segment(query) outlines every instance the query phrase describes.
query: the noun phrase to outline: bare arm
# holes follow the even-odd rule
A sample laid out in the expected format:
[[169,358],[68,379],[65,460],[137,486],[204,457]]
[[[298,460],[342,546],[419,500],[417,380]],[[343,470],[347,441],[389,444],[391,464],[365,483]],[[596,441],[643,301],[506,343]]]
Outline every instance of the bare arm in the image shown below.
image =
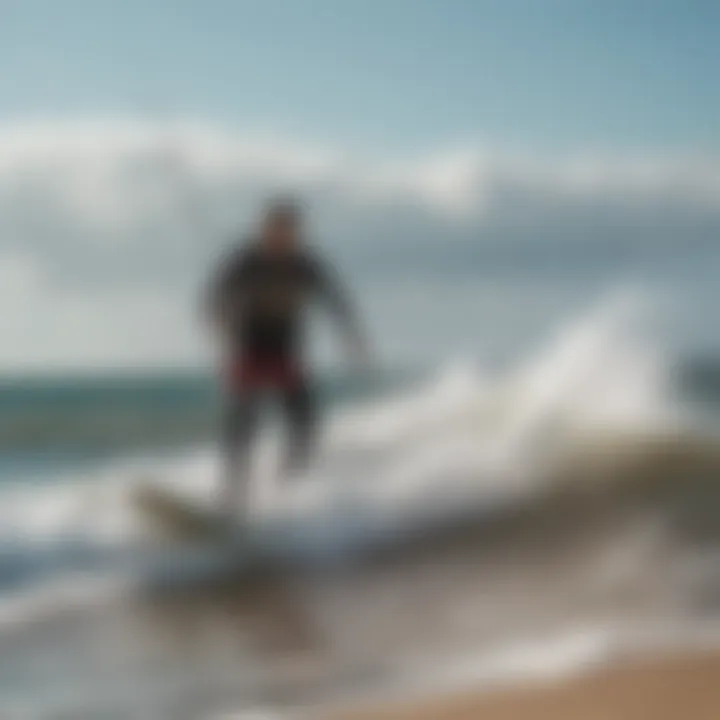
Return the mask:
[[365,338],[355,309],[344,286],[340,281],[333,269],[326,266],[316,261],[313,266],[313,274],[316,291],[320,299],[329,310],[340,328],[350,348],[359,353],[364,352],[365,344]]
[[242,253],[236,250],[227,254],[211,276],[201,298],[201,312],[204,321],[214,328],[223,328],[227,324],[233,304],[237,299],[244,261],[244,257]]

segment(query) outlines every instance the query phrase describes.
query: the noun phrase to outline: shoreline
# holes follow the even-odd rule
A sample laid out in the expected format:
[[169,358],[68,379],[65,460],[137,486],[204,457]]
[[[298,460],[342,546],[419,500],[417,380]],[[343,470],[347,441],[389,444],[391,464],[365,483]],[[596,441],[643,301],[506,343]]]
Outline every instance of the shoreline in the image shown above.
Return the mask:
[[571,675],[476,690],[470,683],[465,689],[445,690],[415,698],[386,701],[363,701],[309,715],[318,720],[471,720],[477,718],[488,720],[643,720],[679,720],[686,716],[696,720],[716,720],[720,715],[720,650],[669,651],[587,668]]

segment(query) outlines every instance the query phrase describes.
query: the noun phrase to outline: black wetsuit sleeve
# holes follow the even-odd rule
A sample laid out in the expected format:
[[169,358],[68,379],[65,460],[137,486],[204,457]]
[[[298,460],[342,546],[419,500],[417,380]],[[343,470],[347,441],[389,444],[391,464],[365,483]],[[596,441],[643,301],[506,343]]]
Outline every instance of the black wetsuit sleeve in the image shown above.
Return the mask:
[[361,331],[355,309],[350,301],[348,293],[334,271],[316,259],[311,262],[311,273],[315,294],[330,312],[351,341],[355,342],[361,339]]
[[238,293],[242,288],[247,261],[245,252],[236,250],[227,254],[213,273],[205,289],[202,299],[202,311],[205,318],[212,324],[225,324],[233,305],[236,301]]

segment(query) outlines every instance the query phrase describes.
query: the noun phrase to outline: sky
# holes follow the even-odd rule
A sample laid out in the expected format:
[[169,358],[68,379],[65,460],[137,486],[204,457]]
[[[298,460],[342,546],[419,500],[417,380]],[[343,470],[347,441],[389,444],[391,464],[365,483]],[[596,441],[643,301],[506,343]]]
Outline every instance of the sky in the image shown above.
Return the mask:
[[705,310],[720,301],[720,84],[720,5],[707,0],[137,0],[0,0],[0,367],[0,371],[196,366],[206,362],[196,311],[198,291],[222,251],[250,228],[260,202],[277,189],[297,192],[311,209],[310,233],[343,270],[383,354],[390,358],[442,360],[512,351],[548,336],[558,325],[619,289],[647,288],[660,299],[676,340],[720,351],[720,342]]
[[483,140],[529,150],[718,150],[720,146],[720,85],[715,81],[720,64],[720,5],[711,0],[332,0],[2,0],[0,30],[0,116],[79,113],[174,113],[213,118],[245,127],[265,127],[310,141],[341,143],[364,152],[416,153],[443,144],[461,144]]

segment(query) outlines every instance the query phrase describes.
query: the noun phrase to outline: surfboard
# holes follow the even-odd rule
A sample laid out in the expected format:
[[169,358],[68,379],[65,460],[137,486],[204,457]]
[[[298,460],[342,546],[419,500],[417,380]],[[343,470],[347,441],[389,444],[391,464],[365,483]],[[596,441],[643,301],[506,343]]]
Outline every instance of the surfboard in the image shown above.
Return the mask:
[[201,506],[166,489],[143,483],[135,488],[132,495],[133,505],[149,523],[154,531],[169,539],[181,542],[216,542],[226,540],[238,535],[242,529],[240,524],[214,510]]

